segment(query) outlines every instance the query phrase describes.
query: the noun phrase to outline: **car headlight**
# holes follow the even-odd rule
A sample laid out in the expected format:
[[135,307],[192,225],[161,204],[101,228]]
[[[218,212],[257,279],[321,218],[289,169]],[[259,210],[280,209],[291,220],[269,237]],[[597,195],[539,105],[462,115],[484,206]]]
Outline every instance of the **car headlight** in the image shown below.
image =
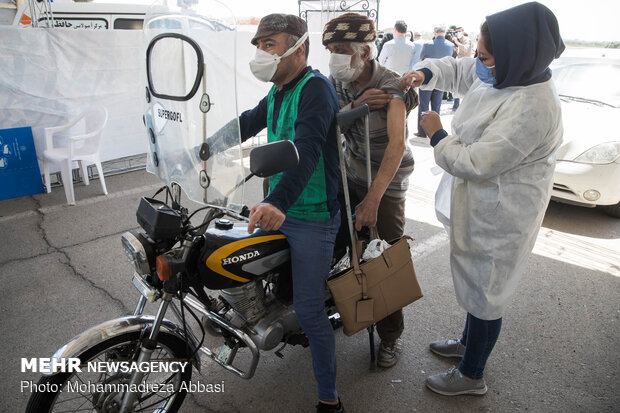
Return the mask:
[[134,266],[139,275],[150,274],[149,256],[147,252],[152,250],[151,246],[138,233],[137,235],[131,232],[125,232],[121,237],[122,247],[128,259]]
[[600,144],[589,149],[578,157],[573,161],[592,164],[608,164],[614,162],[620,155],[620,142],[610,142],[606,143]]

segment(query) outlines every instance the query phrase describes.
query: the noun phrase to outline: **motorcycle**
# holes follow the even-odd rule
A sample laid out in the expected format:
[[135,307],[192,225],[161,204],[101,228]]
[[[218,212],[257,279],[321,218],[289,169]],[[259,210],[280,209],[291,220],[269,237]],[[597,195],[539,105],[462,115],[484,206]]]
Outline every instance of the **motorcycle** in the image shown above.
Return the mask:
[[[53,355],[57,368],[44,373],[37,386],[48,391],[32,393],[26,411],[34,413],[60,411],[133,412],[177,412],[191,387],[193,367],[200,373],[203,356],[243,379],[249,379],[255,374],[261,351],[275,350],[279,356],[285,345],[308,346],[308,340],[299,325],[293,307],[290,256],[285,235],[257,229],[250,235],[247,231],[249,210],[241,204],[244,184],[253,176],[268,177],[296,166],[298,158],[294,144],[287,140],[254,148],[250,153],[250,174],[245,176],[244,159],[237,122],[224,120],[237,117],[234,95],[222,85],[234,84],[235,69],[207,62],[225,62],[232,31],[224,20],[201,16],[193,8],[197,2],[190,2],[187,9],[155,8],[145,19],[145,32],[150,40],[147,49],[147,107],[144,122],[148,131],[150,150],[147,169],[158,176],[165,185],[154,197],[141,199],[136,214],[140,229],[126,232],[121,237],[123,250],[135,269],[130,281],[140,294],[133,314],[107,321],[91,328],[72,339]],[[338,313],[326,287],[325,310],[335,330],[341,325]],[[348,258],[345,247],[338,247],[333,260],[335,272]],[[182,204],[181,193],[204,205],[191,213]],[[367,107],[359,111],[339,116],[339,123],[350,122],[367,113]],[[216,349],[204,343],[207,336],[218,337],[224,343]],[[159,303],[155,315],[144,315],[146,303]],[[227,148],[217,148],[206,136],[219,136]],[[191,223],[198,212],[205,212],[200,224]],[[176,322],[165,316],[174,313]],[[211,42],[217,42],[217,53],[213,49]],[[165,192],[165,200],[155,199]],[[201,85],[203,94],[196,94]],[[182,64],[170,67],[176,61]]]

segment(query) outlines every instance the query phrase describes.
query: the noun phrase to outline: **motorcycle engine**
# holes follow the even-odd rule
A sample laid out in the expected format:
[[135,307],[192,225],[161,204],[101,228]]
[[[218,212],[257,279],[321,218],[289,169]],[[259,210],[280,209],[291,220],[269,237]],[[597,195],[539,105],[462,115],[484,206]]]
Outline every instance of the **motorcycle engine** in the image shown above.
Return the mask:
[[257,280],[240,287],[220,290],[221,298],[229,304],[230,308],[223,316],[235,327],[245,330],[260,350],[271,350],[281,343],[286,332],[297,332],[300,328],[292,304],[286,305],[276,298],[273,292],[265,293],[265,286],[270,284],[263,280]]

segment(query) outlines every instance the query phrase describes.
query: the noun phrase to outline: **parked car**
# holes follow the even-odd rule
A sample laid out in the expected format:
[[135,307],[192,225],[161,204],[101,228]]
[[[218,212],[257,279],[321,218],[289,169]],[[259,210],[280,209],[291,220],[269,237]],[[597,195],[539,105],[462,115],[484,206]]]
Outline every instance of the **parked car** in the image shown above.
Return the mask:
[[557,164],[555,173],[552,200],[589,207],[601,206],[608,214],[620,218],[620,133],[617,124],[620,114],[620,59],[601,57],[593,58],[583,57],[559,58],[552,68],[554,81],[561,100],[564,131],[564,141],[557,153]]

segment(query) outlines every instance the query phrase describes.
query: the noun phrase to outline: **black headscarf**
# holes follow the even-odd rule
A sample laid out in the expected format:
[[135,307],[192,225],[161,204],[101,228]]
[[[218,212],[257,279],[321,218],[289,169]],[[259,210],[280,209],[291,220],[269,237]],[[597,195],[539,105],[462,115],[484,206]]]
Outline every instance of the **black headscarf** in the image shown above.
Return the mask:
[[536,2],[529,2],[486,17],[492,43],[497,83],[493,87],[500,89],[512,86],[524,86],[544,82],[551,78],[551,72],[548,66],[553,60],[561,55],[565,47],[559,32],[558,22],[554,14],[545,6]]

